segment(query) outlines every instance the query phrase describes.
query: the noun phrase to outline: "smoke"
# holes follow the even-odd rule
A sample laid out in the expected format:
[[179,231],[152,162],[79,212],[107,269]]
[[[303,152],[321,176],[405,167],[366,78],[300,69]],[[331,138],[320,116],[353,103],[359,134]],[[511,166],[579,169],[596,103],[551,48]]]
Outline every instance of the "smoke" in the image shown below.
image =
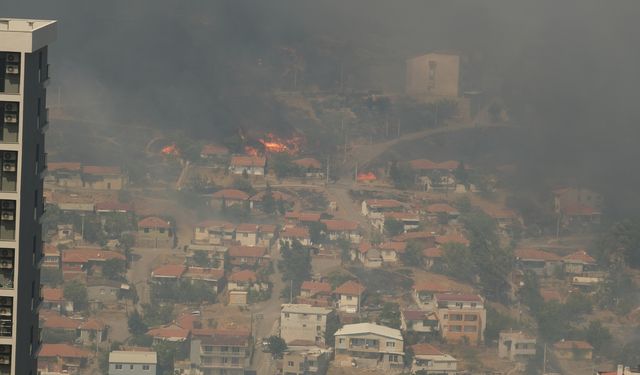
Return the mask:
[[[402,1],[327,0],[316,3],[286,0],[260,1],[174,1],[164,0],[87,2],[78,0],[39,1],[23,0],[4,0],[0,5],[3,16],[59,19],[59,39],[51,52],[55,84],[60,86],[63,104],[83,116],[111,123],[138,124],[159,129],[182,129],[200,139],[218,139],[236,133],[238,128],[289,131],[298,126],[285,117],[280,105],[268,95],[273,89],[290,88],[294,81],[286,73],[289,65],[304,64],[299,84],[320,89],[336,88],[341,77],[350,88],[401,91],[404,83],[404,59],[434,49],[460,50],[471,58],[475,85],[489,96],[500,95],[509,106],[514,123],[525,127],[519,139],[510,139],[514,159],[519,163],[522,181],[552,183],[567,182],[588,185],[606,192],[615,209],[638,209],[634,186],[640,183],[635,163],[640,157],[638,122],[640,118],[638,99],[640,52],[636,45],[639,31],[640,2],[630,0],[610,2],[588,0],[517,2],[504,0],[470,1]],[[304,58],[296,60],[282,51],[288,47]]]

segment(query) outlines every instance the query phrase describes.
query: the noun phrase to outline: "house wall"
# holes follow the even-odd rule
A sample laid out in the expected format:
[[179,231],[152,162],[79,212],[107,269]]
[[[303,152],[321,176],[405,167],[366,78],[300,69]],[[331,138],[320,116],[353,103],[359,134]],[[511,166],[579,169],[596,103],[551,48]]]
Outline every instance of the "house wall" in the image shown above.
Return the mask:
[[[147,371],[143,369],[144,364],[119,363],[109,363],[109,369],[108,374],[111,375],[155,375],[157,370],[155,364],[148,364],[149,368]],[[116,369],[117,365],[121,365],[121,369]]]
[[136,240],[136,247],[153,248],[173,248],[175,244],[175,239],[173,229],[169,228],[168,229],[158,228],[140,228],[137,233]]
[[324,343],[324,337],[326,329],[327,315],[325,314],[315,314],[293,313],[281,312],[281,321],[280,336],[288,343],[295,340],[302,340],[320,343]]
[[460,57],[455,54],[430,53],[407,60],[406,67],[406,93],[410,95],[424,95],[450,97],[458,97],[460,92]]
[[457,361],[449,360],[439,355],[435,355],[431,356],[416,356],[411,367],[411,373],[414,374],[418,371],[422,370],[426,372],[427,375],[442,375],[457,374]]
[[[343,335],[336,335],[335,342],[335,348],[337,352],[339,351],[342,353],[349,352],[353,355],[353,351],[362,352],[378,353],[383,352],[396,352],[402,355],[403,351],[403,340],[399,340],[371,333],[361,333],[363,334]],[[378,340],[378,346],[372,345],[358,344],[354,342],[359,340]]]
[[228,168],[233,174],[237,174],[239,175],[243,174],[246,169],[247,174],[250,175],[255,175],[260,176],[265,175],[265,168],[263,167],[244,167],[232,165]]
[[398,259],[397,254],[394,250],[381,250],[381,254],[383,262],[397,262]]
[[246,305],[247,303],[247,297],[248,293],[244,291],[231,291],[229,294],[229,305]]
[[346,312],[353,313],[358,312],[359,302],[359,297],[357,296],[340,295],[339,304],[339,310]]
[[592,351],[590,350],[573,349],[569,350],[561,350],[555,349],[555,353],[557,357],[562,359],[577,360],[585,359],[590,360],[592,359]]
[[[477,345],[483,341],[483,337],[486,324],[486,309],[463,309],[438,309],[438,316],[440,319],[440,331],[443,338],[450,342],[460,342],[464,341],[466,337],[471,345]],[[461,318],[461,320],[456,319]]]
[[96,190],[122,190],[125,184],[125,180],[123,176],[101,176],[91,180],[83,180],[83,187]]
[[257,242],[257,233],[250,233],[244,232],[238,233],[237,231],[236,236],[236,241],[239,241],[241,245],[246,246],[256,246]]

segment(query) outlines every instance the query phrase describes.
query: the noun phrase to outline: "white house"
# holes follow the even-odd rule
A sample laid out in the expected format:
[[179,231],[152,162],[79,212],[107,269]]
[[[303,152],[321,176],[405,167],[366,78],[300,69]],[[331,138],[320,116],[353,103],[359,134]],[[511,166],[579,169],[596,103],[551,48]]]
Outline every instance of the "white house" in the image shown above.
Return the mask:
[[157,356],[156,352],[150,351],[112,351],[109,355],[109,366],[108,375],[155,375],[157,372]]

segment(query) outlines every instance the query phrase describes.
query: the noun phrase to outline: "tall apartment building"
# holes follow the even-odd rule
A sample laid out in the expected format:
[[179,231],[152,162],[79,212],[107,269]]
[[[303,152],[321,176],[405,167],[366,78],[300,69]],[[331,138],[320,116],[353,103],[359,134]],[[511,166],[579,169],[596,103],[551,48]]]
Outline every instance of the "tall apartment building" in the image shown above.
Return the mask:
[[45,85],[48,79],[47,46],[56,38],[56,22],[43,20],[7,19],[1,18],[0,23],[0,374],[36,375],[37,371],[37,356],[40,346],[38,311],[41,302],[40,289],[40,266],[43,256],[40,218],[43,212],[43,172],[45,168],[44,138],[47,122],[46,97]]
[[324,307],[316,307],[306,304],[283,304],[281,308],[280,331],[280,336],[288,344],[292,344],[295,342],[304,343],[308,345],[314,345],[319,344],[324,345],[328,317],[333,313],[333,309]]
[[486,327],[486,310],[484,306],[484,301],[481,296],[470,294],[435,294],[434,301],[437,307],[437,315],[439,319],[439,329],[443,338],[452,343],[455,342],[467,341],[472,345],[479,345],[484,339],[484,334]]

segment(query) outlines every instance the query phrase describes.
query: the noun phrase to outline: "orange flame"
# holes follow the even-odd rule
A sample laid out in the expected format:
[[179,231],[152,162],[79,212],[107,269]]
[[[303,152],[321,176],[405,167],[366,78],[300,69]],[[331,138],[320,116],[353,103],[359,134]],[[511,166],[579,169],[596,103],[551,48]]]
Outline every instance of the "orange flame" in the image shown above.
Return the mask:
[[260,154],[259,150],[253,147],[249,146],[245,146],[244,149],[245,153],[250,156],[259,156]]
[[257,140],[264,145],[266,152],[275,153],[287,153],[291,155],[295,155],[299,153],[305,141],[304,137],[300,135],[295,135],[292,137],[287,139],[285,138],[281,138],[271,133],[267,133],[265,138]]
[[161,153],[165,155],[176,155],[176,156],[180,154],[179,150],[176,146],[175,144],[172,144],[162,148]]
[[369,172],[365,173],[359,173],[357,176],[357,181],[373,181],[377,179],[376,175],[372,172]]

